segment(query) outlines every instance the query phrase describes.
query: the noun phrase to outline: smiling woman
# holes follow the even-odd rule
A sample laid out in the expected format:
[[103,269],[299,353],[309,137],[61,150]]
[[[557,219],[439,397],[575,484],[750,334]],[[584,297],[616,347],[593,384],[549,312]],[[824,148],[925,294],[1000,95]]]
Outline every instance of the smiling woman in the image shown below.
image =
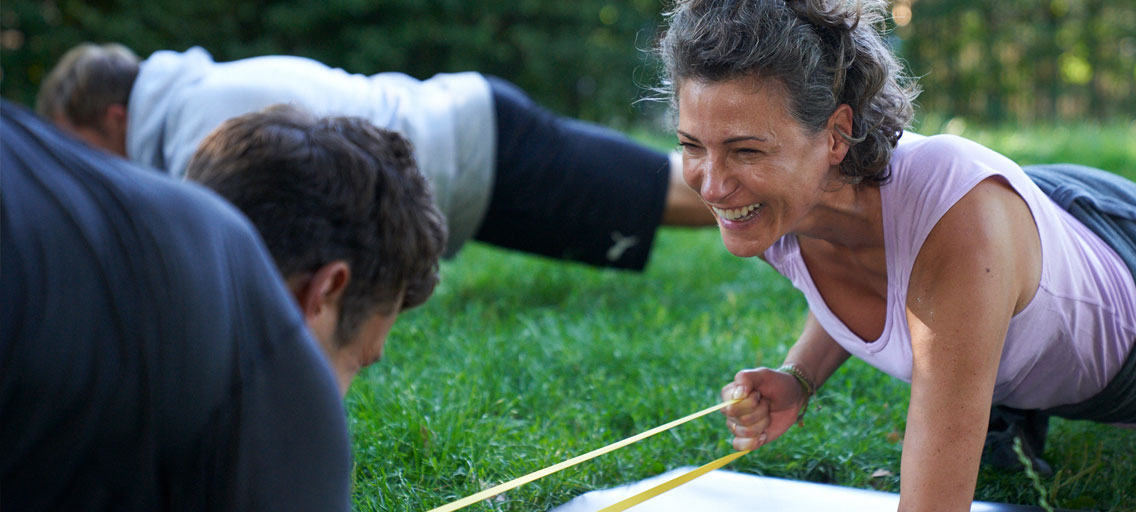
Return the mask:
[[[1083,202],[1065,211],[1018,164],[979,144],[954,136],[924,137],[904,130],[911,119],[916,86],[900,76],[898,62],[880,35],[887,3],[882,1],[681,0],[668,15],[668,30],[657,49],[667,68],[664,83],[678,112],[677,132],[683,152],[683,177],[715,214],[727,249],[738,257],[760,256],[804,294],[811,309],[805,328],[779,369],[744,369],[722,391],[723,399],[744,398],[725,410],[737,450],[755,449],[777,438],[801,418],[811,395],[852,355],[912,385],[901,468],[901,509],[969,509],[981,460],[1007,467],[1006,450],[1020,436],[1035,467],[1049,468],[1041,459],[1048,415],[1112,422],[1136,422],[1136,402],[1129,391],[1136,382],[1136,289],[1131,270],[1136,263],[1136,238],[1136,184],[1083,167]],[[1055,171],[1069,179],[1079,175],[1062,168]]]
[[[831,185],[829,169],[841,163],[849,147],[833,128],[850,129],[851,111],[845,104],[831,116],[827,130],[814,131],[799,125],[787,111],[783,87],[775,81],[740,78],[723,82],[686,82],[679,92],[679,120],[678,136],[683,149],[683,175],[689,186],[697,191],[716,214],[727,250],[739,257],[757,256],[776,240],[776,233],[802,228],[798,223],[807,217],[807,211]],[[856,193],[854,188],[837,186],[846,195]]]

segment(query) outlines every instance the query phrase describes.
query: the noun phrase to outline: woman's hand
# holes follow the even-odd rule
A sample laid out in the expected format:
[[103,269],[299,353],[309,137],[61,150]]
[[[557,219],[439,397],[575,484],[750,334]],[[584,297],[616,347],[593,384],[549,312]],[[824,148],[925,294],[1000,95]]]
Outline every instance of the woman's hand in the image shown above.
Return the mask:
[[732,446],[738,450],[752,450],[774,440],[788,430],[796,421],[808,398],[797,379],[790,374],[766,368],[738,371],[733,382],[723,387],[721,395],[724,401],[742,397],[742,400],[722,410],[727,417],[727,426],[734,435]]

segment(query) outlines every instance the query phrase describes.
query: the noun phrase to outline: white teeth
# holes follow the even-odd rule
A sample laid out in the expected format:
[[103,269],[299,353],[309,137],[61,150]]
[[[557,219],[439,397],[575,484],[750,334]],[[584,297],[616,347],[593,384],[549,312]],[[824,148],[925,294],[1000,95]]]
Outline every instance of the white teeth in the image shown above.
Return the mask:
[[750,205],[738,208],[724,209],[712,207],[713,210],[718,216],[727,220],[735,221],[744,218],[759,209],[762,205],[762,203],[755,203]]

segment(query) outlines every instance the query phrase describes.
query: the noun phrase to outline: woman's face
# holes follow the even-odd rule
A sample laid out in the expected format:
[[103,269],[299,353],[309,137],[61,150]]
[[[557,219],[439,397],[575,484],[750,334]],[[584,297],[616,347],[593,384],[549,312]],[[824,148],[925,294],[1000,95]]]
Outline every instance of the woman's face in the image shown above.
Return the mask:
[[808,229],[809,216],[825,191],[833,188],[839,175],[837,166],[847,148],[832,129],[832,119],[825,129],[815,133],[799,124],[788,112],[786,96],[775,82],[752,79],[735,79],[727,81],[708,83],[687,79],[679,83],[678,108],[679,112],[678,135],[683,157],[683,175],[687,184],[698,193],[716,216],[725,246],[732,254],[743,257],[760,255],[782,236]]

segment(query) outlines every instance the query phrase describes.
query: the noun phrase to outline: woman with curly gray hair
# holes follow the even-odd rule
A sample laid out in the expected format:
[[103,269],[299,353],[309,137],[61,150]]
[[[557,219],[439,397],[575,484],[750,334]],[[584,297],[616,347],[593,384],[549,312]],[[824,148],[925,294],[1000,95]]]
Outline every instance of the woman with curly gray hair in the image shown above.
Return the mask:
[[[1106,422],[1136,422],[1136,283],[1136,184],[1100,171],[1077,167],[1035,169],[1032,175],[996,152],[960,137],[905,134],[918,88],[900,74],[900,65],[881,35],[886,4],[883,0],[684,0],[667,13],[668,28],[657,49],[667,70],[663,81],[678,112],[677,134],[683,152],[683,177],[716,215],[725,247],[738,257],[760,256],[804,293],[810,308],[804,330],[780,367],[742,370],[722,391],[724,399],[742,399],[725,410],[737,450],[754,449],[779,437],[803,416],[810,397],[852,354],[911,385],[901,475],[901,510],[969,510],[985,445],[993,463],[1003,444],[985,442],[1021,437],[1036,466],[1041,466],[1046,418],[1055,415]],[[1076,205],[1053,202],[1051,184],[1080,180],[1089,199],[1113,193],[1121,208],[1080,217]],[[997,421],[1005,423],[1004,437],[992,428]]]

